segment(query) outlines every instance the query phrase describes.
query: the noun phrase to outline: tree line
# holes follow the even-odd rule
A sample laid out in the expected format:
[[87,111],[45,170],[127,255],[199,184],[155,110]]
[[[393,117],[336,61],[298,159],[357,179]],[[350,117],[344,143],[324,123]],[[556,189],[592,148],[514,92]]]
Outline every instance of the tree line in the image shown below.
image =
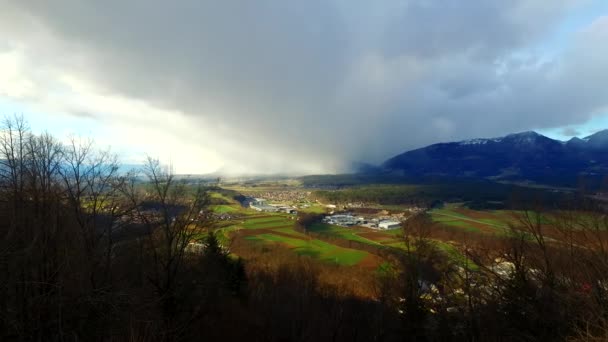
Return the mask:
[[[2,340],[109,340],[118,337],[128,339],[145,331],[158,338],[171,339],[183,333],[185,322],[200,316],[196,306],[183,307],[184,291],[193,285],[185,283],[194,264],[187,248],[196,235],[211,229],[213,225],[206,208],[209,198],[204,188],[199,187],[194,190],[185,182],[176,180],[170,170],[151,157],[139,173],[124,174],[120,172],[117,157],[106,150],[98,150],[91,140],[72,138],[66,143],[47,133],[33,134],[22,116],[4,119],[0,140],[0,308],[0,332]],[[198,257],[197,262],[208,262],[208,257]],[[215,252],[214,259],[223,258],[221,254]]]

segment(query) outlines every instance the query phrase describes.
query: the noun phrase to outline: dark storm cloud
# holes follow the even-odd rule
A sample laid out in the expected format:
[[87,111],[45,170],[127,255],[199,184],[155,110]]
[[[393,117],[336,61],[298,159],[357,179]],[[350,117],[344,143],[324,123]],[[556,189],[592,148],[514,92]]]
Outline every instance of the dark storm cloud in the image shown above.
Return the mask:
[[315,163],[332,170],[353,160],[378,161],[406,149],[441,140],[496,135],[534,128],[552,127],[584,121],[608,103],[604,82],[608,77],[606,21],[601,21],[576,36],[572,45],[554,59],[545,59],[541,47],[576,1],[515,0],[381,1],[376,2],[315,0],[307,1],[95,1],[22,1],[3,4],[6,22],[12,18],[13,24],[0,27],[26,43],[31,54],[44,55],[49,63],[83,76],[110,92],[183,113],[201,126],[200,144],[217,144],[228,160],[264,171],[265,159],[280,160],[272,166],[288,170],[293,161]]

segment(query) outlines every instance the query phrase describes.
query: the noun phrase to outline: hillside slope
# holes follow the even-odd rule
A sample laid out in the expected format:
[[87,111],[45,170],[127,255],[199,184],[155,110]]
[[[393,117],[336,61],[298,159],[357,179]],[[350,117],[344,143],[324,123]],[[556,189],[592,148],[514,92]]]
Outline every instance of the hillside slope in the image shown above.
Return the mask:
[[604,130],[582,139],[574,138],[566,142],[552,139],[532,131],[508,135],[503,137],[487,139],[475,139],[456,142],[440,143],[403,153],[387,160],[382,166],[384,171],[409,175],[432,175],[454,177],[465,177],[486,178],[500,180],[527,180],[548,183],[561,183],[567,179],[572,181],[580,176],[601,177],[608,173],[608,130]]

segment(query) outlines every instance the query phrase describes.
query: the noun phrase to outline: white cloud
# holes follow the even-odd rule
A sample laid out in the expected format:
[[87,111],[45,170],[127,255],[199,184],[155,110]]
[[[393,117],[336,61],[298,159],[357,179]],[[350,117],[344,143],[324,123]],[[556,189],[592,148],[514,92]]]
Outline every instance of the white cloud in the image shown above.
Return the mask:
[[66,113],[96,121],[95,135],[105,143],[129,146],[130,153],[150,152],[172,159],[179,172],[202,172],[217,168],[255,172],[319,172],[340,170],[354,160],[378,162],[405,149],[441,140],[496,135],[534,128],[556,127],[582,122],[608,105],[607,89],[603,84],[607,76],[605,19],[601,19],[573,37],[574,43],[550,59],[539,48],[579,1],[516,0],[512,1],[438,1],[362,2],[313,0],[299,3],[268,0],[253,3],[198,1],[109,1],[101,3],[64,0],[55,2],[26,2],[6,3],[0,16],[0,42],[9,48],[0,51],[0,72],[9,76],[0,81],[0,94],[54,113]]
[[32,81],[22,76],[21,72],[23,71],[22,64],[22,58],[18,52],[14,50],[0,52],[0,76],[0,96],[4,96],[17,99],[23,99],[31,96],[34,91],[35,85]]
[[[3,76],[0,80],[0,96],[24,103],[31,107],[34,112],[60,116],[60,120],[83,121],[70,128],[80,128],[77,133],[68,129],[54,132],[67,141],[69,134],[91,134],[100,146],[114,146],[114,150],[126,157],[124,163],[141,163],[147,155],[160,158],[165,162],[172,163],[179,172],[186,173],[212,172],[223,164],[215,151],[207,149],[200,145],[197,137],[201,132],[192,124],[191,119],[178,112],[155,108],[142,101],[114,95],[104,94],[91,83],[76,76],[46,69],[45,74],[46,78],[34,75],[29,70],[36,70],[35,65],[27,62],[18,50],[0,52],[0,72]],[[66,112],[71,118],[66,118]]]

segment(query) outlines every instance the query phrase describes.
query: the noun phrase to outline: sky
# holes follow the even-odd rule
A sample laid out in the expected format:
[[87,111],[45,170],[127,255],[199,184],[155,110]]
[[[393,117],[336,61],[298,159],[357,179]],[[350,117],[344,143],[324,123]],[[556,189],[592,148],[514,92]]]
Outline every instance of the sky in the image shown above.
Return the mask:
[[401,152],[437,142],[499,136],[532,129],[555,138],[583,137],[608,126],[608,0],[324,0],[290,1],[184,0],[176,2],[156,0],[54,1],[0,0],[0,115],[23,115],[35,132],[47,131],[64,140],[73,135],[94,138],[98,146],[109,147],[127,164],[139,163],[148,155],[172,164],[177,173],[289,173],[300,174],[344,172],[355,162],[379,163]]

